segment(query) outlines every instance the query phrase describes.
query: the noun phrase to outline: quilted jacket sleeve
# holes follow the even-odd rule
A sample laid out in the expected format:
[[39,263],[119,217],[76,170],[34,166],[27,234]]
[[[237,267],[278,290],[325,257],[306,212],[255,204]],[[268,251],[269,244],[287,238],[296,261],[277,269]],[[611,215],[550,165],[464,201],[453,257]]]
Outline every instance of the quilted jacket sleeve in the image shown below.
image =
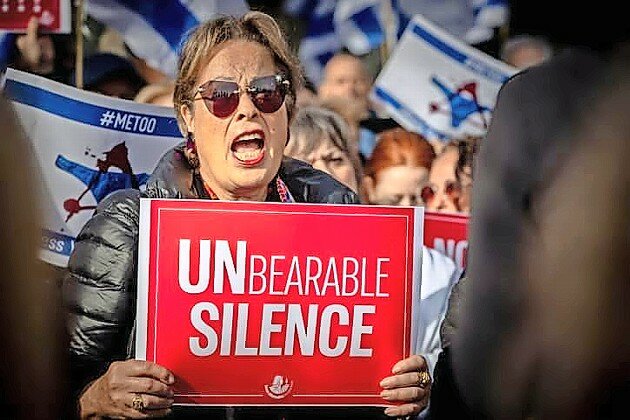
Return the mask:
[[68,312],[68,326],[70,338],[70,353],[73,390],[77,393],[88,383],[103,373],[112,361],[126,358],[126,350],[134,319],[139,208],[139,190],[123,190],[112,194],[100,203],[94,215],[83,228],[76,240],[75,247],[69,261],[68,274],[64,281],[63,288],[64,303]]

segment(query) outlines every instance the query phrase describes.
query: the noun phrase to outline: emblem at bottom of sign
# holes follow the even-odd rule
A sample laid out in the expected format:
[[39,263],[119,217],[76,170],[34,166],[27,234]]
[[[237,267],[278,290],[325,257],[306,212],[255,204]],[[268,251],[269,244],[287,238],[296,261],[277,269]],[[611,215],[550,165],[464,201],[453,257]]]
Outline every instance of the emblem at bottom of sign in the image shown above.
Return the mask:
[[289,395],[293,387],[293,381],[289,381],[288,378],[281,375],[276,375],[273,379],[271,384],[265,384],[264,389],[268,396],[274,399],[280,399],[284,398]]

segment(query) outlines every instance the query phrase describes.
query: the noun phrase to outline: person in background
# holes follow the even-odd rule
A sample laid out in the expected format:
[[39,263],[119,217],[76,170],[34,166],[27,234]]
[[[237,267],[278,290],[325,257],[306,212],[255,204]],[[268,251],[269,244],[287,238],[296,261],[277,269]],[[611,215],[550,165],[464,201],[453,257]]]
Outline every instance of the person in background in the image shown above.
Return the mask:
[[444,147],[433,163],[427,183],[422,188],[422,197],[426,207],[428,210],[440,212],[458,212],[457,199],[459,192],[455,171],[459,157],[459,149],[456,142],[451,142]]
[[507,39],[502,46],[500,53],[501,60],[521,70],[530,67],[538,65],[550,59],[553,54],[553,49],[550,43],[542,36],[518,35]]
[[[138,264],[139,196],[167,198],[291,203],[296,202],[345,204],[359,203],[356,194],[327,174],[314,170],[306,163],[283,157],[289,134],[289,124],[295,111],[296,92],[302,80],[298,59],[292,54],[279,26],[272,17],[260,12],[250,12],[239,18],[225,16],[201,24],[191,34],[182,48],[174,97],[177,122],[187,142],[166,153],[151,176],[144,193],[134,190],[120,190],[99,203],[95,214],[78,235],[69,263],[69,274],[64,283],[64,298],[69,309],[70,352],[73,364],[74,390],[81,418],[104,417],[141,418],[165,416],[171,412],[182,417],[203,415],[204,408],[173,407],[175,377],[168,369],[155,363],[130,359],[132,351],[128,346],[134,325],[134,305]],[[383,403],[400,404],[386,408],[385,414],[392,416],[404,416],[416,413],[425,405],[429,395],[418,378],[428,368],[423,358],[411,357],[395,363],[392,376],[382,379]],[[246,409],[241,409],[237,416],[247,417]]]
[[427,184],[423,186],[422,191],[423,202],[429,210],[440,212],[470,212],[472,187],[472,163],[479,139],[474,137],[468,137],[463,140],[459,140],[448,143],[437,157],[433,163]]
[[458,142],[459,156],[456,166],[455,173],[456,179],[460,187],[460,193],[458,201],[459,212],[470,213],[472,204],[472,194],[474,167],[474,159],[478,150],[482,137],[469,136],[465,140]]
[[[117,55],[109,53],[98,53],[87,58],[84,63],[84,71],[83,75],[84,89],[90,91],[113,97],[130,100],[133,100],[137,93],[145,84],[129,61]],[[74,71],[71,78],[71,84],[75,84],[76,73]]]
[[447,143],[439,139],[433,138],[427,140],[429,141],[429,142],[432,146],[435,152],[436,156],[440,155],[444,150],[447,146]]
[[[435,156],[429,143],[419,134],[408,132],[398,127],[383,132],[366,167],[366,177],[368,196],[370,204],[383,205],[421,205],[421,187],[427,180],[432,161]],[[418,333],[415,352],[418,356],[424,359],[431,376],[441,350],[439,328],[446,311],[449,293],[452,287],[458,280],[461,274],[455,263],[445,255],[423,245],[422,250],[422,278],[420,311],[414,314]]]
[[431,145],[419,134],[410,132],[400,128],[396,128],[384,131],[380,134],[378,142],[371,157],[367,162],[365,167],[364,186],[369,204],[402,205],[410,206],[423,204],[422,197],[422,187],[428,180],[432,164],[435,158],[435,154]]
[[340,97],[347,98],[360,103],[367,112],[369,107],[368,100],[368,94],[371,87],[371,80],[368,72],[363,63],[359,58],[347,53],[338,53],[329,60],[323,70],[323,78],[318,88],[318,96],[320,100],[326,100],[333,97]]
[[322,170],[358,193],[360,182],[362,178],[362,170],[356,150],[352,149],[349,140],[349,128],[341,116],[325,108],[313,107],[307,107],[299,109],[291,124],[290,131],[290,140],[285,150],[285,155],[309,163],[316,169]]
[[[333,56],[327,63],[323,71],[323,78],[318,88],[318,98],[321,103],[333,103],[336,99],[340,99],[351,102],[356,109],[355,113],[361,116],[354,125],[354,118],[346,118],[352,129],[358,133],[357,138],[360,153],[365,158],[369,157],[376,144],[376,134],[369,130],[359,127],[358,121],[374,117],[374,113],[370,108],[368,96],[373,82],[362,60],[344,51]],[[333,107],[334,110],[345,116],[345,112]]]
[[316,88],[310,80],[305,80],[304,84],[297,92],[296,102],[296,106],[298,110],[303,107],[311,106],[316,104],[317,100],[317,95]]
[[175,84],[171,82],[167,82],[168,83],[151,84],[144,86],[137,94],[134,99],[135,102],[163,106],[173,108],[174,106],[173,97],[175,86]]
[[56,51],[51,36],[47,35],[41,36],[38,34],[39,28],[39,19],[34,16],[30,18],[27,28],[26,33],[17,37],[15,41],[19,54],[15,64],[16,68],[37,74],[46,75],[53,73],[55,66]]
[[5,98],[0,96],[0,138],[0,197],[0,262],[2,269],[0,286],[0,418],[50,420],[64,418],[73,413],[63,406],[67,400],[66,384],[67,380],[65,349],[66,345],[61,300],[58,287],[44,263],[38,260],[38,252],[41,240],[38,186],[41,182],[36,165],[32,160],[34,154],[13,110]]
[[13,68],[32,73],[63,83],[68,83],[74,64],[75,49],[72,36],[63,34],[39,34],[39,19],[33,15],[29,21],[25,33],[17,36],[10,51],[8,59],[8,65]]

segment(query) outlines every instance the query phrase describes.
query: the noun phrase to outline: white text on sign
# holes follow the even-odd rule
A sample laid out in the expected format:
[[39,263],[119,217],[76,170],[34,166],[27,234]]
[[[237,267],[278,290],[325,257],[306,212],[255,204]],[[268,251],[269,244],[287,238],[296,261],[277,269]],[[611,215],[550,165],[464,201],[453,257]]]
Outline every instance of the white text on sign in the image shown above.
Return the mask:
[[[225,240],[198,240],[199,262],[197,272],[191,277],[191,240],[179,239],[178,283],[182,291],[189,294],[209,293],[215,295],[230,293],[234,295],[309,296],[384,298],[390,297],[385,289],[389,278],[387,267],[390,259],[386,257],[369,258],[361,257],[321,258],[317,256],[255,255],[247,253],[247,241],[237,241],[235,249]],[[190,352],[196,356],[227,355],[244,356],[270,356],[293,355],[296,342],[302,356],[312,356],[317,351],[325,357],[337,357],[347,353],[350,357],[372,357],[372,349],[361,346],[363,336],[372,334],[373,327],[367,323],[365,317],[376,314],[376,305],[358,304],[347,306],[339,303],[325,304],[309,304],[307,309],[296,303],[266,303],[262,305],[261,332],[257,347],[246,346],[250,305],[246,303],[223,303],[221,308],[212,302],[201,301],[195,304],[190,312],[190,323],[202,335],[189,338]],[[271,334],[284,334],[283,346],[271,346]],[[337,326],[349,326],[349,334],[331,337],[331,331],[338,330]],[[273,322],[276,313],[287,319],[285,323]],[[211,325],[211,321],[221,322],[220,335]]]

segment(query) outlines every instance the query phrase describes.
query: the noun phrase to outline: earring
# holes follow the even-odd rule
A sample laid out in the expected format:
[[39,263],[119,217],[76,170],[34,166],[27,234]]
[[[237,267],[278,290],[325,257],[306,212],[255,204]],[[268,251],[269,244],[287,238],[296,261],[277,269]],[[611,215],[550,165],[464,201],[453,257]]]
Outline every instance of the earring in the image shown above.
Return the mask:
[[192,132],[188,132],[187,135],[186,149],[190,152],[192,153],[196,153],[196,147],[193,134]]
[[196,171],[199,167],[199,159],[197,153],[196,146],[193,133],[188,131],[187,138],[185,150],[185,155],[191,167]]

